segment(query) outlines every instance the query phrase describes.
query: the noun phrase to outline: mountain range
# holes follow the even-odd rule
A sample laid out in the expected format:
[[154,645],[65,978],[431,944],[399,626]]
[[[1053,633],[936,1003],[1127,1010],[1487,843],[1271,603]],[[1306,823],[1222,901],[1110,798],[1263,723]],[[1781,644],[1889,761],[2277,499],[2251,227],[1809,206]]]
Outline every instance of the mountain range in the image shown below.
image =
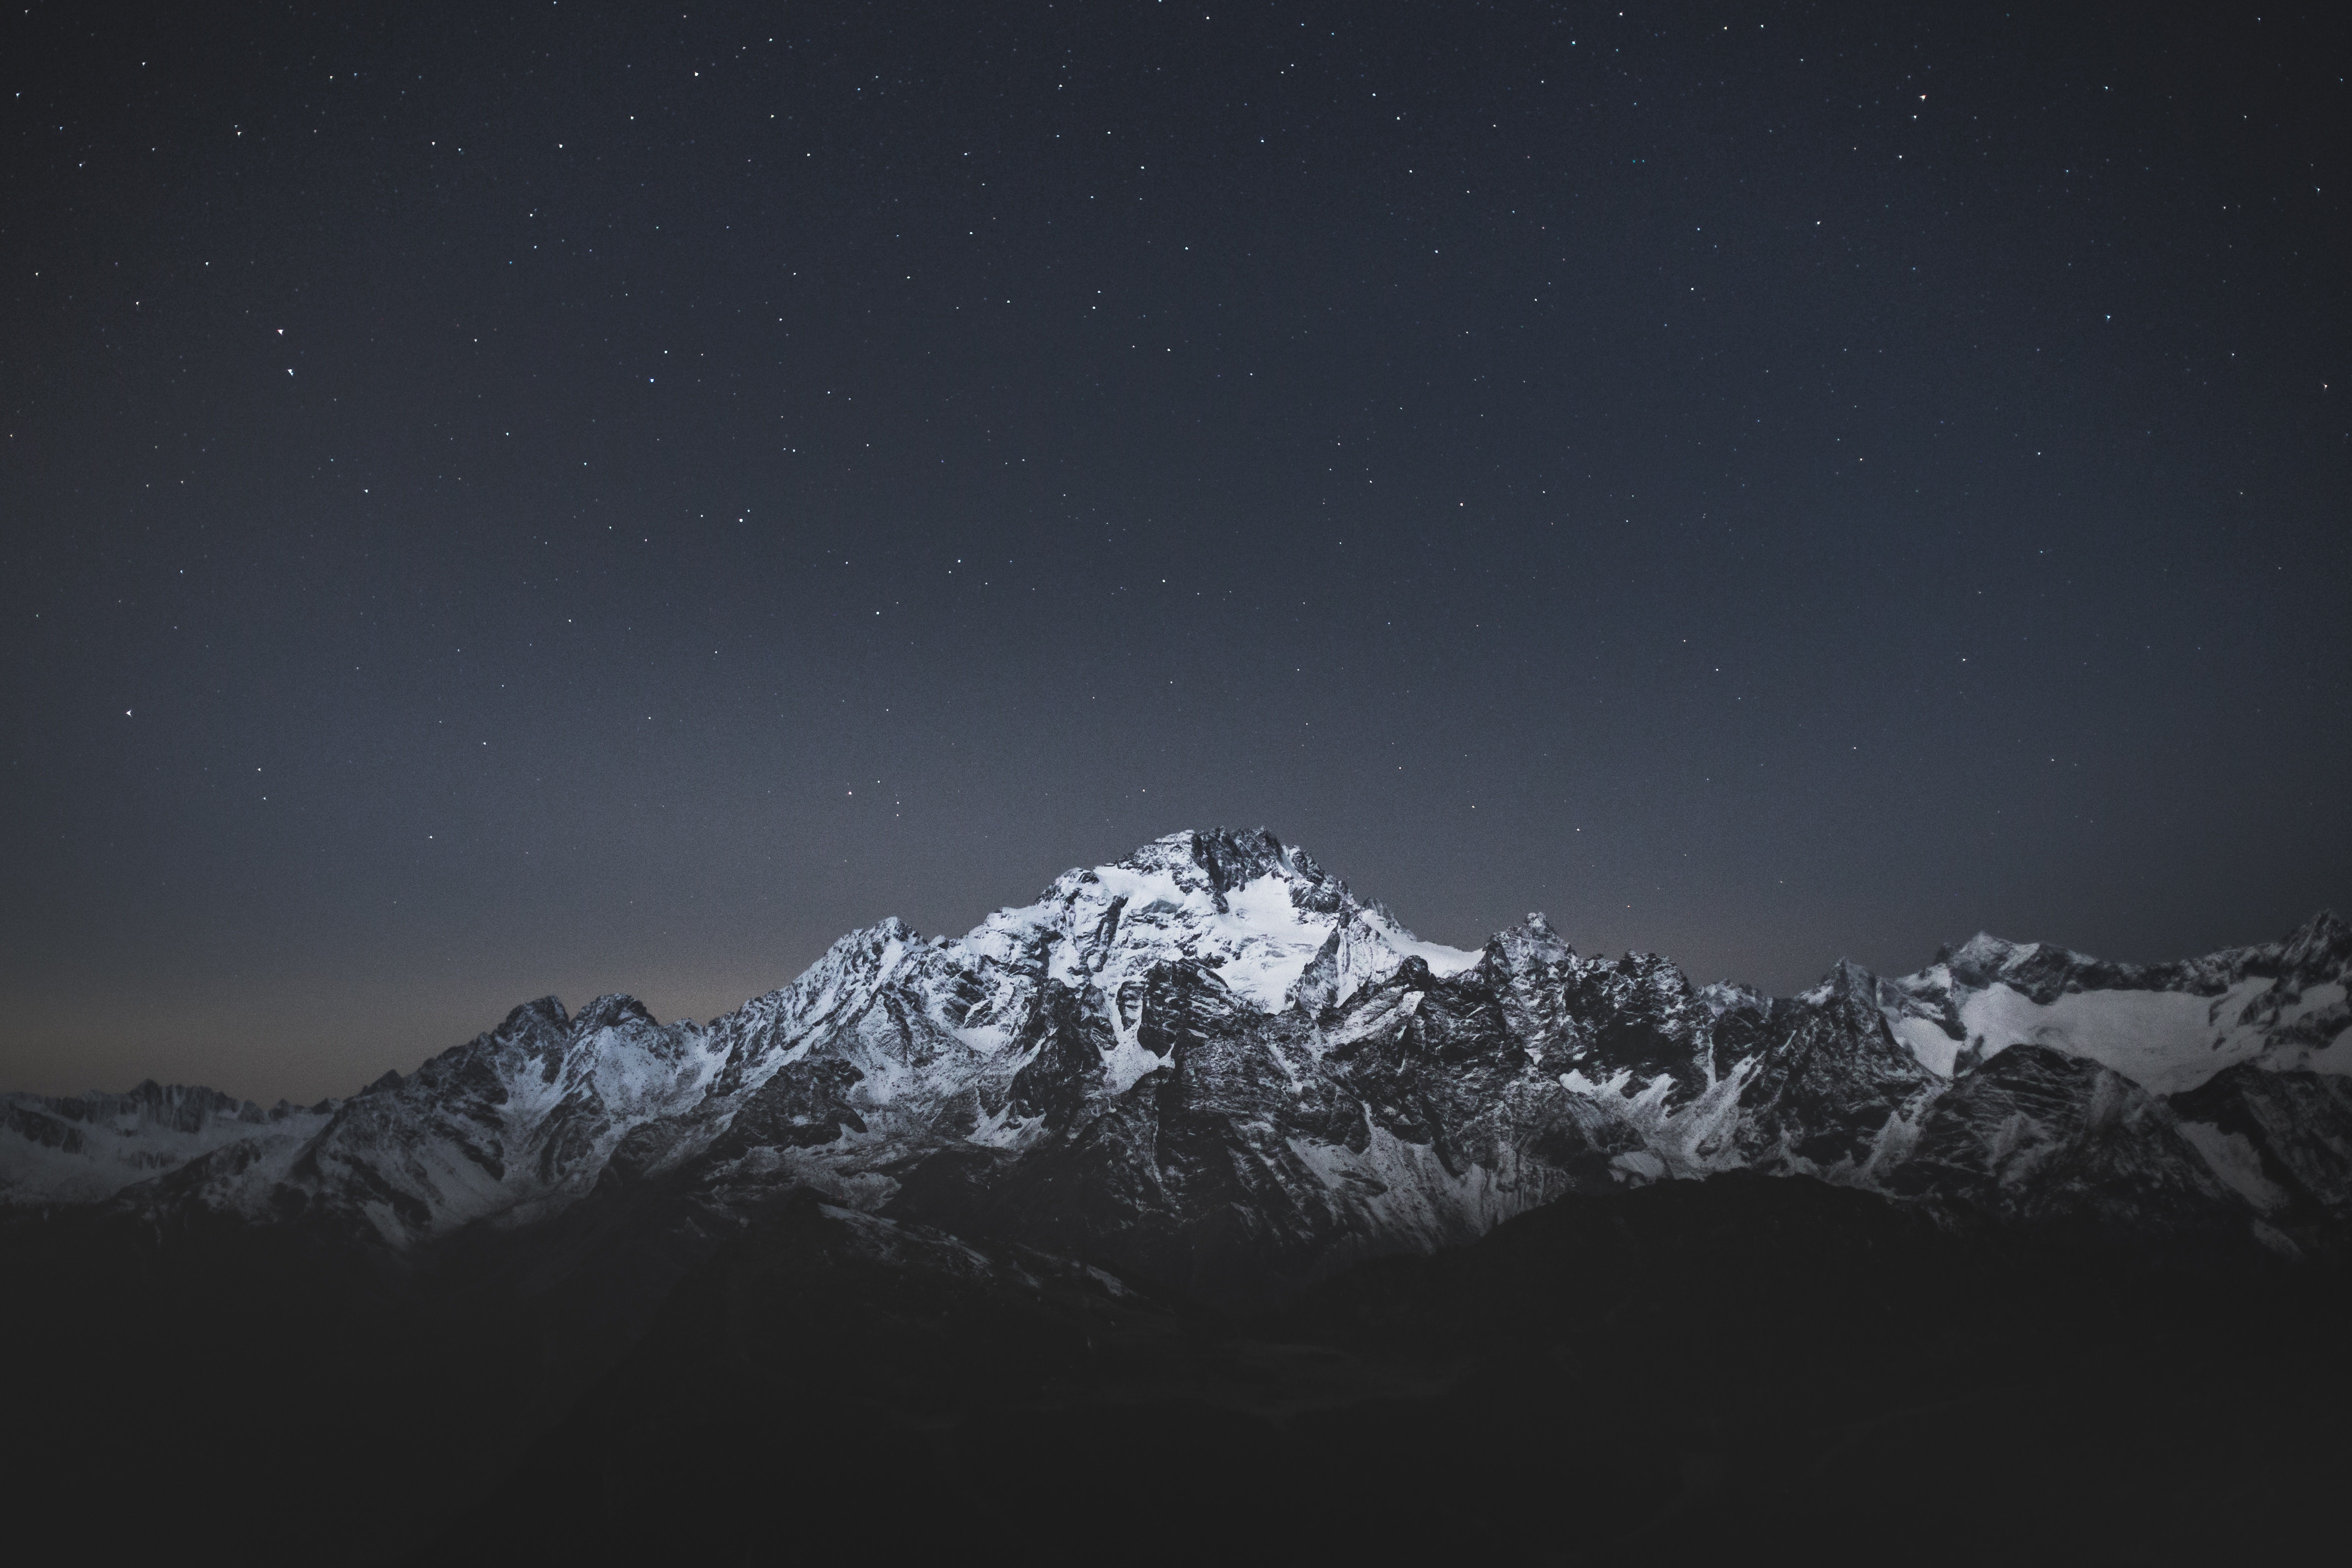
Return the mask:
[[[302,1517],[265,1558],[638,1561],[706,1539],[708,1560],[765,1560],[784,1495],[807,1542],[860,1543],[853,1497],[946,1550],[975,1509],[1045,1510],[1061,1541],[1150,1518],[1163,1533],[1199,1526],[1170,1485],[1278,1503],[1269,1473],[1352,1499],[1348,1524],[1285,1525],[1290,1547],[1371,1539],[1383,1509],[1441,1547],[1529,1514],[1538,1497],[1646,1497],[1699,1556],[1759,1527],[1866,1538],[1886,1520],[1819,1471],[1738,1457],[1757,1443],[1846,1466],[1862,1420],[1992,1443],[2014,1407],[2062,1385],[2138,1412],[2143,1396],[2054,1325],[2096,1322],[2169,1367],[2168,1381],[2321,1464],[2333,1418],[2248,1396],[2211,1347],[2262,1340],[2275,1389],[2345,1374],[2307,1293],[2352,1260],[2352,927],[2324,913],[2281,940],[2147,967],[1979,936],[1900,977],[1843,963],[1796,997],[1693,982],[1663,957],[1580,956],[1538,914],[1470,951],[1427,942],[1270,832],[1172,833],[945,939],[887,920],[843,937],[798,979],[712,1021],[661,1023],[630,997],[526,1002],[480,1037],[338,1100],[265,1108],[202,1088],[0,1098],[0,1250],[20,1313],[15,1468],[83,1516],[125,1493],[150,1498],[151,1547],[229,1493]],[[1544,1470],[1538,1490],[1464,1512],[1452,1491],[1385,1492],[1372,1418],[1475,1431]],[[2081,1488],[2012,1497],[2032,1529],[2089,1528]],[[1623,1561],[1647,1514],[1597,1526],[1568,1557]],[[2170,1449],[2100,1483],[2167,1491]],[[2137,1454],[2145,1411],[2084,1439]],[[431,1500],[365,1523],[388,1490]],[[2275,1489],[2271,1460],[2231,1484]]]
[[0,1203],[101,1206],[163,1226],[196,1214],[290,1227],[408,1260],[472,1239],[630,1210],[681,1231],[717,1236],[798,1187],[859,1212],[1089,1258],[1221,1307],[1261,1305],[1361,1258],[1455,1245],[1559,1196],[1737,1170],[1812,1176],[1906,1200],[1966,1204],[2021,1220],[2079,1215],[2153,1243],[2251,1239],[2287,1256],[2336,1248],[2352,1195],[2352,927],[2324,913],[2284,940],[2146,967],[1979,936],[1908,977],[1881,977],[1846,962],[1795,998],[1691,981],[1658,956],[1583,957],[1536,914],[1471,952],[1428,943],[1271,833],[1173,833],[1112,864],[1072,872],[960,938],[922,938],[893,918],[845,936],[797,980],[709,1023],[660,1023],[628,996],[601,997],[573,1015],[551,996],[516,1008],[496,1030],[342,1100],[265,1110],[207,1090],[145,1084],[125,1094],[0,1098]]

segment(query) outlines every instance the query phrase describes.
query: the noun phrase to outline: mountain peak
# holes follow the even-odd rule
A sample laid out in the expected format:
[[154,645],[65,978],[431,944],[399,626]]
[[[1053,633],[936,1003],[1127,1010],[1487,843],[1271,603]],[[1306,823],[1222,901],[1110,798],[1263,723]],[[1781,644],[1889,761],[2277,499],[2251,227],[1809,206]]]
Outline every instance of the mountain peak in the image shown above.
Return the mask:
[[1574,949],[1558,935],[1542,912],[1530,912],[1522,922],[1493,936],[1486,946],[1486,953],[1515,971],[1559,964],[1575,957]]
[[550,994],[519,1005],[511,1009],[494,1033],[501,1037],[520,1036],[548,1028],[559,1030],[569,1029],[572,1020],[563,1004],[556,995]]
[[635,1020],[652,1027],[658,1027],[657,1021],[641,1001],[627,994],[614,993],[599,997],[586,1006],[572,1022],[572,1027],[583,1036]]
[[1801,995],[1801,999],[1815,1005],[1857,998],[1875,1004],[1879,980],[1874,972],[1849,957],[1842,956],[1817,985]]
[[1029,905],[1000,910],[962,940],[967,952],[1010,966],[1044,964],[1047,977],[1069,985],[1097,984],[1109,992],[1162,961],[1192,961],[1217,971],[1227,987],[1258,1009],[1278,1011],[1301,996],[1314,1007],[1341,998],[1370,978],[1388,974],[1404,954],[1420,954],[1438,974],[1453,974],[1475,963],[1478,955],[1421,941],[1375,904],[1364,904],[1304,852],[1263,828],[1245,832],[1221,828],[1165,834],[1114,862],[1066,872]]
[[[1092,868],[1096,873],[1112,869],[1173,875],[1181,884],[1198,882],[1218,896],[1235,892],[1269,875],[1312,887],[1328,886],[1344,897],[1346,887],[1323,871],[1301,848],[1287,844],[1264,826],[1243,832],[1221,827],[1205,830],[1184,830],[1160,837],[1105,867]],[[1065,878],[1087,874],[1084,870],[1066,873]]]
[[1184,834],[1192,859],[1208,873],[1213,886],[1221,893],[1235,890],[1266,874],[1299,873],[1294,851],[1262,826],[1251,832],[1240,833],[1221,828],[1204,831],[1193,831]]
[[2284,946],[2281,961],[2290,973],[2323,980],[2352,965],[2352,926],[2330,909],[2322,909],[2289,936]]

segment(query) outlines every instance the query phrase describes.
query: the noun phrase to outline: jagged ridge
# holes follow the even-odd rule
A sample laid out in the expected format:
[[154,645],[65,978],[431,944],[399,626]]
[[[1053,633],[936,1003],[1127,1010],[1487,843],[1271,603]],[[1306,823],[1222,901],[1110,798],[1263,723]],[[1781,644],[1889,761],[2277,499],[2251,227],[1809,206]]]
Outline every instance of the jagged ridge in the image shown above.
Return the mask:
[[2352,929],[2323,914],[2284,941],[2151,967],[1978,936],[1915,976],[1885,979],[1847,963],[1794,998],[1691,982],[1659,957],[1583,958],[1537,914],[1473,953],[1425,943],[1270,832],[1170,834],[1113,864],[1072,872],[959,939],[923,939],[894,919],[842,938],[799,979],[709,1024],[659,1023],[631,998],[603,997],[572,1017],[551,997],[519,1008],[495,1030],[341,1102],[264,1112],[200,1090],[0,1103],[0,1190],[14,1203],[108,1202],[157,1215],[194,1210],[301,1226],[405,1255],[462,1233],[629,1213],[640,1223],[717,1234],[799,1186],[854,1208],[1098,1259],[1213,1301],[1275,1296],[1362,1256],[1456,1243],[1560,1194],[1738,1168],[1816,1176],[1923,1202],[1964,1202],[2019,1218],[2085,1218],[2144,1237],[2253,1235],[2282,1249],[2335,1247],[2352,1187],[2352,1049],[2345,996]]

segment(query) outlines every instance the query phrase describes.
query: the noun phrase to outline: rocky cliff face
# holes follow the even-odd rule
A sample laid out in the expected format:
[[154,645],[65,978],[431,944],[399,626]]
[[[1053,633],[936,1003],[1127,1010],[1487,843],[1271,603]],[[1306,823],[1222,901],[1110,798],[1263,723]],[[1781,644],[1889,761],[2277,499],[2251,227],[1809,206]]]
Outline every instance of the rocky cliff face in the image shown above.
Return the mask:
[[843,938],[798,980],[709,1024],[659,1024],[630,998],[604,997],[573,1017],[551,998],[519,1008],[495,1030],[338,1103],[263,1112],[199,1090],[0,1103],[0,1197],[16,1205],[103,1203],[163,1218],[196,1212],[289,1226],[414,1258],[460,1236],[652,1228],[719,1234],[803,1186],[846,1208],[1103,1262],[1225,1305],[1275,1298],[1358,1258],[1463,1242],[1551,1197],[1734,1169],[1807,1175],[1922,1203],[1963,1203],[2023,1222],[2061,1216],[2147,1238],[2250,1236],[2283,1251],[2336,1249],[2352,1200],[2352,929],[2324,915],[2284,941],[2143,968],[1979,936],[1916,976],[1884,979],[1846,963],[1794,998],[1691,982],[1656,956],[1581,957],[1538,914],[1472,953],[1424,943],[1272,834],[1171,834],[1115,864],[1073,872],[960,939],[921,938],[893,919]]

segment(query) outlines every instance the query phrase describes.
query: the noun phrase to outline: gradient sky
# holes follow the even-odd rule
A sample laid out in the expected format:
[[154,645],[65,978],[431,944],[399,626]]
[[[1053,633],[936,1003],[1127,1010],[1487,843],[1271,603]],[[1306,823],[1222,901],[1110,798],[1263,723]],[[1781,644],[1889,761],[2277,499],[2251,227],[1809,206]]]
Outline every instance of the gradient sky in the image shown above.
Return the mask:
[[1538,907],[1583,951],[1663,950],[1695,974],[1796,988],[1843,956],[1903,972],[1979,928],[2147,960],[2273,937],[2352,894],[2346,41],[2331,6],[2228,7],[2172,31],[2143,7],[1698,6],[1066,5],[109,6],[77,0],[0,20],[0,563],[6,576],[0,1086],[57,1092],[179,1079],[265,1100],[340,1093],[471,1036],[525,997],[633,990],[662,1015],[710,1015],[791,978],[840,933],[888,914],[955,933],[1053,877],[1183,826],[1272,826],[1429,937],[1465,945]]

